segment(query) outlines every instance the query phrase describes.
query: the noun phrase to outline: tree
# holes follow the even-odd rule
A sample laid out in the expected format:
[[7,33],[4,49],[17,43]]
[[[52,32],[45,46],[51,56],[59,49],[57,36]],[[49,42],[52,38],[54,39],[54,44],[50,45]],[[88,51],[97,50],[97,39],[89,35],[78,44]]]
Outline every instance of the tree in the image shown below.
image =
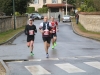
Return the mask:
[[[0,0],[0,11],[1,11],[7,14],[7,15],[11,15],[12,12],[13,14],[13,0]],[[20,12],[18,13],[22,14],[26,12],[28,2],[30,2],[30,0],[14,0],[15,2],[15,8],[16,12]]]
[[97,11],[100,11],[100,0],[93,0],[94,7],[95,7]]

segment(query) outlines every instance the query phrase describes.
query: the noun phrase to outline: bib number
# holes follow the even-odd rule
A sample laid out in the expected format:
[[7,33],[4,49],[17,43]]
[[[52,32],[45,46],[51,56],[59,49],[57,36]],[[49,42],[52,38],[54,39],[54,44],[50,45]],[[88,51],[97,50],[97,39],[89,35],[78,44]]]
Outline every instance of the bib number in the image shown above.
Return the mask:
[[29,30],[29,35],[34,35],[34,30]]
[[53,30],[53,34],[54,33],[57,31]]
[[44,35],[49,35],[49,30],[45,30],[44,33]]

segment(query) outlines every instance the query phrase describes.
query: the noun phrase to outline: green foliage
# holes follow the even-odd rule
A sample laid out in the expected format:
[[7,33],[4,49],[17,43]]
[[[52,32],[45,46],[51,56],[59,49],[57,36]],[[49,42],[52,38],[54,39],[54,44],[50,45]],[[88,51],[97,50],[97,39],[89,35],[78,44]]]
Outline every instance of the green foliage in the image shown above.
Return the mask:
[[27,7],[27,11],[25,12],[30,13],[31,13],[35,12],[35,7]]
[[100,0],[93,0],[94,6],[98,12],[99,10],[100,12]]
[[16,17],[17,16],[21,16],[22,15],[18,12],[15,12]]
[[[13,12],[13,0],[0,0],[0,11],[1,11],[5,13],[7,14],[5,15],[11,15]],[[30,0],[14,0],[15,2],[15,10],[21,14],[25,13],[27,8],[27,5]]]
[[88,12],[93,12],[97,10],[92,6],[88,8],[87,11]]
[[38,11],[40,13],[47,13],[48,11],[48,7],[42,7],[44,8],[39,8]]
[[96,11],[96,8],[95,8],[93,0],[84,0],[83,3],[81,3],[79,7],[80,7],[82,12],[92,12]]

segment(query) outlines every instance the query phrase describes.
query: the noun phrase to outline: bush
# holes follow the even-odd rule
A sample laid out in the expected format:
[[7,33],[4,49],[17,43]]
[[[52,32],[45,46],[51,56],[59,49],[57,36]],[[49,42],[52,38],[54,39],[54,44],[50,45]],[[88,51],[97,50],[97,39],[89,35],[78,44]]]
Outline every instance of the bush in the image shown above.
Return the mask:
[[92,6],[88,8],[87,11],[88,12],[93,12],[97,10]]
[[18,12],[15,12],[16,17],[17,16],[21,16],[22,15]]
[[29,13],[33,13],[35,11],[35,7],[27,7],[27,11],[25,12]]
[[82,12],[93,12],[97,10],[92,6],[88,7],[86,4],[82,4],[80,7]]
[[38,11],[40,13],[47,13],[48,11],[48,7],[42,7],[44,8],[39,8]]

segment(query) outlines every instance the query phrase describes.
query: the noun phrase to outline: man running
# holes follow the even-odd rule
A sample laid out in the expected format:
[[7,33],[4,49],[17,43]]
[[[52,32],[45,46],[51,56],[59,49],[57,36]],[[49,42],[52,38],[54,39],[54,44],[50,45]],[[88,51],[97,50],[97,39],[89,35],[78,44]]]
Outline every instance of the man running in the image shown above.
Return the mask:
[[33,19],[31,18],[29,19],[29,23],[30,24],[26,25],[25,29],[25,33],[27,36],[27,46],[30,47],[31,53],[30,51],[32,57],[34,55],[33,52],[33,46],[35,35],[36,32],[37,34],[37,30],[36,27],[33,23]]
[[51,17],[51,19],[52,31],[53,31],[51,36],[52,42],[52,48],[53,50],[56,45],[57,36],[56,31],[58,31],[58,25],[57,21],[54,20],[54,17]]
[[48,19],[45,15],[44,20],[45,21],[41,23],[39,29],[42,34],[42,37],[44,42],[44,46],[46,53],[46,58],[49,58],[48,50],[50,46],[51,38],[52,28],[51,27],[51,23],[48,22]]

